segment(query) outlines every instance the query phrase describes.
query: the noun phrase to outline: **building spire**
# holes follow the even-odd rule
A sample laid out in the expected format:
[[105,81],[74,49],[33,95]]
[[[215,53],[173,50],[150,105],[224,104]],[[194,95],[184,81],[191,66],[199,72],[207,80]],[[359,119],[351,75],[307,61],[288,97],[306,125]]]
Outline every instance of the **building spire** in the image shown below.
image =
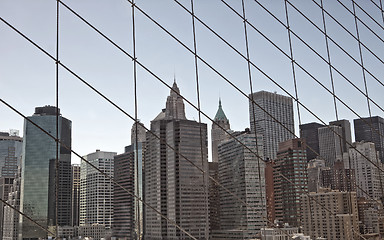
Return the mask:
[[177,85],[176,81],[176,77],[174,75],[174,81],[171,91],[170,89],[170,94],[167,99],[166,106],[165,114],[165,118],[170,119],[186,119],[185,114],[185,109],[183,101],[183,99],[180,95],[180,91]]
[[217,112],[215,116],[214,121],[228,121],[228,120],[222,108],[221,97],[219,97],[219,106]]

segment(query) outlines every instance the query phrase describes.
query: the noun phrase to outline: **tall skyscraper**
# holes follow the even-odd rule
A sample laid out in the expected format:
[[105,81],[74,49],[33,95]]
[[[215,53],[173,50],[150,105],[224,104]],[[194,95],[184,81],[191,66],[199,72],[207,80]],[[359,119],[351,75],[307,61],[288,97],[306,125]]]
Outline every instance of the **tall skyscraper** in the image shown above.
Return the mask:
[[[187,120],[185,116],[183,99],[176,93],[180,93],[178,86],[175,82],[167,99],[166,107],[155,119],[151,121],[151,131],[161,138],[160,139],[147,132],[147,140],[145,157],[144,178],[145,188],[144,193],[146,202],[187,231],[193,236],[198,239],[207,239],[209,234],[208,203],[208,176],[207,145],[207,128],[206,124],[201,124],[195,121]],[[185,239],[189,238],[186,234],[176,228],[173,224],[169,223],[157,213],[149,208],[145,208],[145,228],[144,239]],[[204,170],[206,174],[204,174],[184,158],[185,157]]]
[[[80,170],[80,226],[91,225],[96,225],[94,224],[102,225],[107,228],[111,228],[112,224],[113,208],[113,182],[90,165],[82,160]],[[90,163],[109,176],[113,178],[114,174],[114,160],[115,152],[108,152],[96,150],[96,152],[88,154],[84,158]]]
[[[20,163],[21,158],[22,146],[22,139],[16,134],[11,135],[7,132],[0,132],[0,164],[1,168],[0,179],[0,195],[1,199],[6,200],[8,199],[8,195],[13,185],[13,181],[17,172],[18,167]],[[0,201],[0,238],[3,239],[3,234],[4,204]]]
[[343,144],[340,137],[341,136],[343,131],[342,127],[334,125],[330,125],[328,126],[322,127],[318,129],[319,144],[320,154],[321,158],[325,160],[325,164],[327,168],[328,167],[332,168],[336,160],[341,159],[343,158],[342,151],[342,144]]
[[[252,93],[249,97],[255,101],[260,107],[250,101],[249,105],[250,121],[251,132],[254,132],[256,127],[256,133],[263,135],[264,143],[263,145],[264,149],[264,159],[275,159],[278,148],[278,143],[294,138],[294,119],[292,98],[274,93],[263,91]],[[270,115],[264,112],[265,109]],[[275,118],[274,120],[271,116]],[[282,125],[286,127],[285,129]]]
[[299,126],[300,130],[300,138],[304,140],[306,144],[307,148],[306,149],[307,157],[307,161],[317,158],[318,154],[320,154],[319,143],[318,129],[322,127],[324,127],[324,125],[317,123],[313,122],[311,123],[303,124]]
[[218,149],[218,145],[225,140],[229,139],[230,137],[223,129],[227,130],[228,132],[230,129],[230,124],[222,108],[221,99],[219,101],[219,107],[215,116],[214,121],[217,124],[212,124],[211,134],[212,148],[212,162],[218,162],[218,152],[217,154]]
[[[309,235],[313,239],[359,239],[358,215],[357,198],[355,192],[348,192],[330,191],[325,189],[318,193],[309,193],[309,195],[302,195],[301,198],[302,205],[301,209],[302,217],[303,231],[305,235]],[[329,209],[331,211],[326,211],[325,209]]]
[[301,195],[308,193],[308,181],[307,168],[306,147],[304,142],[300,139],[296,138],[280,143],[278,152],[274,167],[274,179],[275,201],[275,210],[276,220],[283,223],[287,223],[291,226],[298,227],[300,226],[300,199]]
[[341,138],[342,147],[341,145],[342,151],[343,152],[348,152],[348,148],[349,150],[351,143],[352,145],[351,133],[351,129],[350,122],[347,120],[343,119],[341,120],[329,122],[329,125],[333,125],[341,127],[341,133],[342,139]]
[[[117,155],[114,158],[115,169],[114,176],[114,180],[126,189],[127,189],[143,200],[143,160],[145,135],[145,129],[141,123],[138,124],[133,124],[131,134],[133,135],[131,139],[131,145],[125,147],[125,153]],[[114,189],[114,203],[113,226],[113,236],[119,239],[142,239],[143,231],[143,206],[142,202],[138,200],[119,186],[115,184]],[[136,127],[142,129],[137,131],[137,142],[136,139]]]
[[[265,193],[264,162],[254,154],[233,138],[219,145],[218,153],[219,157],[219,182],[227,189],[235,194],[237,198],[228,193],[224,188],[219,188],[220,196],[220,229],[214,239],[255,239],[260,233],[261,228],[265,227],[267,215]],[[236,133],[237,139],[254,152],[259,154],[262,158],[262,136],[258,135],[257,141],[254,133],[247,131]],[[248,207],[237,199],[238,198],[247,203]]]
[[[373,142],[375,145],[376,150],[379,152],[379,158],[383,164],[384,162],[384,120],[382,117],[376,116],[375,117],[369,118],[355,119],[354,121],[355,137],[355,141],[360,141]],[[370,125],[370,124],[372,124],[372,130]]]
[[[22,163],[20,210],[44,227],[48,228],[49,225],[54,226],[57,224],[61,226],[70,224],[70,201],[64,196],[70,196],[70,182],[65,178],[60,177],[70,175],[71,170],[70,166],[71,158],[71,152],[61,144],[59,146],[59,177],[58,187],[59,203],[54,202],[56,199],[55,188],[50,185],[55,184],[56,176],[55,166],[52,169],[52,163],[56,158],[56,144],[55,140],[48,136],[38,128],[26,120],[24,123],[24,135]],[[58,135],[59,140],[69,148],[71,147],[71,121],[61,116],[60,109],[52,106],[46,106],[42,107],[36,107],[34,115],[27,118],[55,137]],[[27,219],[20,218],[20,232],[23,239],[36,238],[47,238],[47,232],[42,229]],[[59,113],[58,122],[58,134],[56,131],[56,113]],[[56,208],[58,211],[56,215]]]
[[72,164],[71,171],[72,192],[71,203],[71,226],[79,226],[79,222],[80,202],[80,164]]

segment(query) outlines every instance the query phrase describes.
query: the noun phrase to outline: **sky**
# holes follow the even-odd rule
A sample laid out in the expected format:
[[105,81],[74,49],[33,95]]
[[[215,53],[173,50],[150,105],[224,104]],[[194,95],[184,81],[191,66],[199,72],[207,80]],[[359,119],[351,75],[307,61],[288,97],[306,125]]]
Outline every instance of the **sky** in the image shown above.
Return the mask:
[[[134,117],[134,92],[133,61],[83,22],[65,7],[60,4],[59,17],[59,58],[62,63],[113,101]],[[72,149],[82,156],[98,150],[122,153],[125,146],[130,145],[130,133],[133,121],[95,93],[65,69],[59,67],[59,105],[62,115],[72,121]],[[218,107],[218,99],[221,98],[225,114],[229,118],[232,130],[241,130],[249,126],[248,99],[221,77],[224,76],[246,94],[250,93],[247,61],[196,20],[196,45],[198,55],[223,76],[218,74],[202,61],[198,61],[198,70],[201,110],[213,119]],[[56,63],[0,20],[0,97],[27,116],[32,116],[35,107],[55,104]],[[288,95],[281,88],[272,82],[269,77],[291,94],[295,95],[294,83],[290,59],[262,36],[260,32],[289,56],[290,52],[287,29],[264,10],[259,4],[265,7],[281,21],[286,24],[284,0],[245,0],[246,18],[257,30],[247,25],[250,61],[259,68],[251,67],[253,92],[263,90]],[[175,77],[182,95],[197,106],[196,80],[194,55],[136,9],[135,13],[136,47],[137,60],[171,86]],[[312,79],[315,78],[331,90],[331,80],[328,65],[295,36],[291,35],[294,59],[305,71],[295,66],[295,73],[299,100],[326,123],[336,119],[332,96]],[[0,5],[0,17],[15,27],[52,55],[56,56],[56,0],[1,0]],[[128,53],[133,55],[132,26],[132,11],[130,3],[125,0],[64,0],[63,2],[100,30]],[[246,50],[243,21],[225,3],[242,15],[241,1],[194,0],[195,15],[241,53],[246,56]],[[373,3],[379,4],[379,0],[355,0],[375,21],[356,6],[356,14],[374,33],[360,22],[358,26],[361,41],[370,51],[363,47],[362,52],[365,68],[380,81],[384,83],[384,20],[380,10]],[[360,62],[359,43],[330,17],[326,16],[327,33],[335,42],[328,41],[332,65],[365,93],[362,68],[351,57]],[[159,23],[193,51],[193,32],[191,15],[174,0],[137,0],[137,6]],[[327,60],[327,53],[324,35],[300,14],[298,10],[307,16],[314,24],[323,29],[321,10],[316,4],[321,0],[289,0],[288,13],[291,30]],[[164,107],[170,90],[139,65],[137,71],[137,87],[138,117],[149,129],[150,123]],[[368,117],[367,99],[354,88],[339,74],[333,71],[335,94],[362,117]],[[346,8],[352,11],[352,1],[324,0],[324,8],[351,33],[356,37],[355,18]],[[0,103],[0,130],[18,129],[22,137],[23,119],[4,105]],[[384,107],[383,85],[365,72],[369,96],[380,106]],[[337,108],[340,118],[352,121],[358,117],[338,101]],[[300,108],[301,123],[320,121],[304,109]],[[198,121],[198,112],[185,102],[187,118]],[[383,111],[371,103],[372,115],[384,116]],[[295,133],[299,134],[298,112],[295,104]],[[180,4],[190,9],[191,1],[179,0]],[[212,123],[202,116],[202,122],[207,123],[209,131]],[[344,53],[334,42],[346,51],[350,56]],[[81,161],[73,157],[73,163]]]

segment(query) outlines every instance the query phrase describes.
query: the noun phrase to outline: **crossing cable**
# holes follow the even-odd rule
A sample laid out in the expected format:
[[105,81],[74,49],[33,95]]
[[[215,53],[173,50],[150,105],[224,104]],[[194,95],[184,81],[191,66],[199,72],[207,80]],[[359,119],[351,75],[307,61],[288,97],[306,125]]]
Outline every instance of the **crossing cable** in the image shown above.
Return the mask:
[[[112,101],[91,85],[70,69],[62,63],[58,62],[61,66],[92,90],[111,104],[116,108],[134,121],[136,120],[133,117]],[[178,93],[170,86],[150,70],[141,63],[142,62],[137,61],[136,63],[158,80],[171,90],[182,98],[194,108],[197,110],[199,109],[187,99]],[[54,57],[10,24],[0,17],[1,22],[2,21],[11,28],[37,48],[49,57],[54,60]],[[229,132],[219,125],[212,120],[208,115],[203,112],[200,113],[202,114],[219,127],[248,150],[254,154],[261,159],[262,159],[258,154],[253,151]],[[247,203],[234,194],[216,180],[208,175],[210,179],[246,206],[250,207]],[[114,45],[122,51],[131,58],[133,57],[112,41],[97,29],[91,25],[84,19],[84,21]],[[179,153],[179,155],[189,162],[200,171],[205,171],[202,169],[183,155]],[[255,102],[252,103],[256,105],[260,108],[273,119],[279,123],[286,128],[283,124],[276,119]],[[25,116],[23,115],[3,100],[1,98],[0,101],[25,118]],[[136,196],[133,196],[140,200],[144,205],[148,206],[155,211],[160,214],[158,211]],[[143,126],[147,131],[161,141],[160,137],[144,126]],[[97,169],[97,167],[95,167],[90,163],[79,155],[75,153],[71,150],[76,156],[78,156],[87,163]],[[248,96],[234,85],[235,88],[248,98]],[[171,146],[165,142],[166,146],[175,151],[177,151]],[[125,188],[116,182],[112,178],[112,181],[125,190]],[[166,220],[174,224],[174,222],[166,218]],[[131,196],[133,194],[126,190]],[[292,131],[290,132],[297,138]],[[96,170],[102,173],[103,173],[101,170]],[[212,69],[216,72],[218,70]],[[32,120],[26,119],[30,122]],[[182,230],[178,225],[177,227]],[[280,231],[284,232],[281,228]],[[268,219],[265,220],[270,222]],[[306,107],[303,105],[304,109]],[[108,178],[110,178],[104,173]],[[219,72],[220,76],[222,76]],[[223,76],[227,81],[227,79]],[[285,232],[285,234],[289,235]],[[286,130],[290,131],[289,129]],[[164,217],[163,215],[160,216]]]
[[[366,11],[355,1],[352,1],[352,4],[356,5],[359,9],[363,12],[376,24],[383,30],[384,30],[384,27],[379,23]],[[356,14],[355,10],[354,9],[353,12],[355,16]]]
[[59,152],[59,141],[58,143],[59,135],[59,63],[59,15],[60,5],[58,1],[56,0],[56,64],[55,62],[56,68],[56,122],[56,149],[55,170],[55,219],[55,226],[56,224],[55,235],[55,236],[57,240],[59,236],[58,234],[59,218],[58,220],[59,212],[58,214],[59,206]]
[[[327,34],[327,32],[325,16],[323,8],[323,0],[320,1],[322,8],[321,10],[322,14],[323,28],[326,47],[328,64],[329,68],[329,72],[331,81],[332,91],[335,96],[335,89],[334,84],[333,73],[331,65],[332,65],[331,60],[329,45]],[[334,106],[336,118],[338,121],[338,115],[336,98],[333,95]]]
[[[86,82],[67,67],[64,64],[60,63],[61,66],[68,71],[93,90],[108,101],[113,105],[126,114],[123,110],[110,100],[103,95],[97,90],[88,83]],[[26,39],[42,51],[51,58],[54,59],[52,56],[39,46],[28,38],[23,34],[11,25],[4,20],[5,19],[0,18],[1,20]],[[86,20],[79,16],[85,22],[104,37],[114,45],[124,52],[128,57],[133,58],[120,47],[103,34],[93,26],[89,24]],[[199,56],[199,59],[205,63],[228,82],[232,85],[245,96],[249,99],[247,95],[239,89],[215,69],[213,68],[202,59]],[[137,63],[157,79],[160,81],[170,89],[172,90],[172,88],[142,64],[138,60]],[[196,109],[198,108],[186,99],[182,98],[187,102]],[[369,161],[371,161],[367,157],[363,155],[360,151],[356,150],[358,152]],[[266,113],[272,118],[276,121],[280,122],[272,116],[267,112]],[[202,114],[212,121],[212,119],[202,112]],[[265,111],[262,107],[257,104],[258,103],[252,102],[255,104]],[[310,112],[311,112],[306,106],[299,103]],[[322,120],[312,113],[316,117],[325,124]],[[238,141],[233,135],[232,137]],[[195,167],[200,168],[196,164]],[[268,77],[270,76],[263,73]],[[379,170],[383,171],[380,167]],[[176,93],[177,94],[182,97],[180,94]],[[283,128],[285,126],[282,124]],[[133,120],[135,119],[131,117]],[[296,138],[298,137],[294,135]],[[248,149],[252,152],[252,150]],[[217,125],[220,127],[222,126]],[[295,133],[290,132],[293,134]],[[215,183],[219,184],[218,182]],[[216,180],[212,179],[214,181]]]
[[[337,99],[346,107],[353,113],[361,119],[366,123],[370,124],[358,114],[350,107],[336,95],[331,92],[328,88],[312,75],[303,67],[295,60],[295,64],[301,69],[316,82]],[[197,17],[195,16],[196,19],[206,27],[220,39],[226,44],[243,58],[247,60],[246,56],[245,56],[228,42],[202,21]],[[266,36],[251,23],[245,19],[246,22],[256,31],[287,57],[292,60],[289,55],[285,52],[271,40]],[[162,29],[179,43],[185,48],[193,54],[193,52],[183,43],[163,27],[149,16],[142,10],[140,11]],[[289,95],[294,99],[296,99],[280,85],[270,77],[265,74],[262,70],[251,61],[250,62],[251,65],[264,75],[277,86]],[[239,90],[235,85],[230,83],[227,79],[209,64],[205,61],[199,56],[197,57],[203,62],[208,66],[208,67],[220,76],[236,89]],[[334,69],[342,76],[363,95],[365,96],[365,93],[333,66],[331,65],[333,69]],[[291,32],[324,61],[329,64],[324,58],[303,40],[298,36],[291,30]],[[223,0],[220,0],[228,7],[237,15],[244,20],[240,14]],[[380,106],[373,100],[370,98],[371,102],[380,109],[384,112],[384,109]],[[178,0],[173,0],[178,4],[191,14]],[[277,17],[273,15],[275,19],[286,27],[286,25],[280,21]],[[377,133],[380,135],[382,133]]]
[[[98,172],[104,176],[122,189],[136,199],[143,203],[143,204],[151,209],[156,212],[160,216],[183,232],[191,238],[197,240],[197,239],[190,234],[184,229],[182,228],[172,220],[163,215],[162,213],[155,208],[146,203],[146,202],[116,181],[114,180],[115,179],[103,171],[101,170],[89,161],[87,160],[68,146],[63,142],[61,140],[57,139],[61,146],[63,147],[78,157],[83,161],[93,168]],[[0,98],[0,102],[1,102],[20,116],[46,134],[47,136],[56,141],[56,138],[48,132],[31,120],[19,111],[4,100]],[[109,102],[114,104],[116,106],[128,116],[135,122],[134,118],[119,107],[110,100],[108,100]],[[69,72],[72,73],[73,75],[73,72]]]
[[[366,94],[334,66],[323,57],[297,34],[294,31],[290,30],[294,36],[298,39],[305,45],[314,53],[321,59],[326,63],[341,76],[351,85],[363,95],[366,97]],[[348,56],[358,65],[361,67],[361,64],[350,54],[334,40],[319,27],[303,13],[288,1],[287,1],[290,5],[308,21],[323,34],[337,46],[341,50]],[[288,27],[271,12],[260,3],[256,0],[254,1],[266,11],[277,21],[286,28]],[[382,82],[374,75],[368,70],[364,68],[366,72],[370,74],[380,85],[384,86],[384,83]],[[369,98],[371,102],[375,104],[380,110],[384,112],[384,109],[372,99]],[[286,56],[288,57],[281,48],[274,44],[275,47],[279,50]],[[324,8],[322,8],[334,21],[338,21],[331,16]],[[301,65],[296,62],[295,63],[302,69]],[[347,31],[354,37],[354,35],[348,31],[350,30],[344,29]],[[264,36],[269,42],[273,42],[270,40],[268,40],[266,36]],[[249,25],[253,26],[250,22]],[[256,30],[254,26],[253,28],[257,31],[259,30]],[[342,24],[341,26],[345,28]],[[363,47],[365,45],[362,43]],[[317,2],[314,3],[318,4]],[[320,8],[322,7],[319,5]]]
[[[192,21],[193,38],[194,54],[195,76],[196,85],[197,103],[198,110],[199,128],[200,139],[201,165],[204,170],[205,167],[203,166],[207,165],[208,173],[209,175],[209,166],[205,163],[204,159],[204,155],[205,151],[204,150],[203,143],[201,113],[200,89],[199,84],[199,72],[198,67],[197,48],[196,33],[195,20],[192,15],[191,19]],[[207,196],[208,192],[208,185],[207,187],[208,181],[206,184],[206,172],[203,172],[202,175],[205,204],[204,205],[206,217],[205,219],[206,221],[206,228],[204,229],[207,229],[209,225],[208,212],[208,205],[209,205]],[[194,13],[194,0],[190,0],[192,13]],[[210,234],[205,231],[206,236],[210,236],[208,235]]]
[[[360,36],[355,7],[355,3],[354,0],[352,0],[352,4],[354,17],[355,23],[356,35],[359,40],[360,40]],[[367,97],[368,95],[368,89],[366,77],[364,68],[362,66],[362,74],[364,86],[366,93]],[[358,41],[358,46],[360,58],[361,65],[364,66],[364,60],[362,51],[360,41]],[[372,120],[372,116],[370,104],[368,98],[367,100],[367,104],[369,116],[370,124],[373,125]],[[382,179],[383,178],[379,177],[381,192],[382,199],[384,197],[383,186]],[[375,151],[376,161],[378,165],[378,161],[379,163],[378,151]],[[374,140],[373,133],[373,131],[371,131],[371,137],[372,141]]]
[[[289,19],[287,4],[286,0],[285,2],[284,0],[285,12],[287,26],[287,30],[288,38],[290,53],[291,65],[292,73],[294,84],[295,95],[296,99],[299,99],[298,94],[297,83],[296,79],[295,66],[294,61],[295,63],[293,52],[292,42],[291,35]],[[298,114],[299,125],[301,125],[301,120],[299,104],[296,102]]]
[[[355,13],[353,12],[339,0],[336,1],[345,8],[351,15],[355,15],[356,16],[355,18],[361,23],[373,34],[382,42],[384,43],[384,40],[374,31],[363,21],[358,17],[357,17]],[[379,26],[384,30],[384,29],[380,24]],[[354,1],[352,2],[356,4]]]
[[[345,103],[335,94],[334,94],[323,84],[296,61],[295,60],[295,64],[301,69],[316,82],[343,104],[346,107],[359,118],[363,120],[368,126],[370,124],[364,119],[355,111]],[[324,61],[328,64],[338,73],[360,92],[363,95],[367,97],[365,93],[354,84],[339,71],[335,67],[325,60],[322,56],[300,37],[291,30],[290,31],[300,40],[317,55]],[[290,58],[288,54],[287,54],[271,40],[263,34],[255,27],[247,21],[248,24],[259,33],[267,40],[287,57]],[[257,3],[286,28],[288,27],[282,22],[273,14],[261,4],[256,0],[254,1]],[[287,0],[288,3],[293,7],[300,13],[317,28],[322,32],[324,32],[316,25],[299,10],[294,6]],[[226,5],[233,11],[241,18],[242,18],[240,14],[223,0],[220,0]],[[384,109],[380,106],[368,96],[372,103],[384,112]],[[384,136],[375,129],[370,126],[371,129],[381,136],[384,137]],[[275,84],[289,95],[292,96],[292,95],[288,93],[280,86],[275,83]],[[334,40],[327,35],[329,39],[333,41]],[[364,68],[366,72],[370,73],[368,70]],[[362,65],[354,59],[360,66]],[[350,54],[344,50],[349,56]],[[370,75],[372,76],[377,79],[374,75]],[[334,44],[338,45],[335,41]],[[381,84],[380,80],[378,80]],[[325,9],[324,10],[326,13]]]
[[[324,8],[323,8],[325,13],[334,21],[345,31],[357,41],[359,41],[354,34],[353,34],[331,14]],[[358,65],[361,67],[361,64],[350,54],[328,35],[326,36],[341,50]],[[369,48],[362,42],[361,41],[361,45],[377,59],[384,65],[384,61],[380,58]],[[310,19],[294,6],[293,6],[299,13],[320,31],[324,34],[317,26],[317,25],[313,23]],[[380,85],[384,86],[384,83],[382,82],[374,75],[367,69],[365,69],[366,72],[377,81]],[[315,0],[311,0],[320,8],[322,8]]]
[[[247,61],[248,75],[249,79],[250,91],[250,96],[253,103],[254,101],[253,90],[252,75],[250,61],[249,44],[248,40],[247,25],[245,21],[243,21],[244,31],[245,42]],[[262,187],[261,170],[260,161],[262,160],[258,157],[257,156],[258,177],[258,182],[260,194],[260,204],[265,204],[265,213],[269,214],[268,213],[266,201],[267,197],[265,193],[265,202],[264,200]],[[260,153],[259,149],[258,138],[256,120],[255,106],[252,103],[252,107],[253,121],[253,127],[255,138],[256,151],[258,154]],[[244,0],[242,0],[242,8],[243,18],[246,19],[246,15],[245,6]],[[192,11],[192,17],[193,19],[195,15]],[[268,220],[268,214],[266,217],[267,217]],[[265,226],[267,225],[266,223]]]
[[13,206],[3,199],[1,197],[0,200],[1,202],[9,207],[15,211],[22,216],[26,218],[40,228],[44,231],[53,236],[56,235],[48,229],[43,226],[33,219],[26,214],[22,212],[17,208],[14,206]]
[[[135,118],[129,114],[115,103],[86,81],[65,65],[61,62],[59,62],[59,65],[92,90],[125,115],[135,121]],[[198,109],[194,104],[184,97],[178,93],[169,85],[140,62],[141,61],[136,60],[136,63],[176,94],[182,98],[190,105],[197,110]],[[56,59],[45,50],[13,26],[6,21],[0,16],[0,20],[3,22],[32,44],[46,55],[53,60]],[[201,111],[202,116],[203,115],[215,124],[229,135],[245,148],[252,153],[257,157],[262,158],[234,136],[233,134],[227,131],[221,126],[215,122],[208,115]],[[247,204],[247,203],[218,182],[217,180],[212,177],[208,175],[210,179],[243,204],[248,207],[253,208]],[[179,155],[200,171],[204,173],[204,170],[180,153],[178,153]],[[19,112],[5,101],[0,98],[0,102],[1,102],[23,117],[27,118]],[[164,141],[162,139],[149,129],[143,125],[142,127],[160,141]],[[145,205],[156,211],[154,212],[161,214],[158,211],[136,196],[135,197]],[[111,42],[128,56],[132,59],[134,58],[131,55],[116,44]],[[97,169],[97,168],[90,163],[72,150],[71,150],[75,155],[79,157],[87,163]],[[177,150],[166,142],[164,144],[173,151]],[[98,30],[92,26],[91,27],[101,34],[108,40],[111,41],[111,40]],[[162,215],[161,216],[174,225],[176,223]],[[125,190],[125,188],[116,182],[112,179],[118,186]],[[177,226],[177,227],[189,236],[189,234],[183,231],[181,227]],[[289,236],[289,235],[285,230],[280,230],[284,233]],[[65,148],[70,149],[63,144],[59,141]],[[257,105],[261,108],[256,102],[253,103]],[[102,170],[98,170],[96,171],[102,172]],[[275,226],[273,222],[269,222]],[[30,122],[32,120],[26,119]],[[128,190],[127,192],[132,195]],[[51,138],[52,136],[49,134]],[[106,175],[105,173],[102,174]],[[107,178],[111,179],[110,177]]]
[[[73,13],[83,21],[89,26],[102,36],[126,55],[132,59],[132,56],[119,46],[115,43],[99,30],[87,21],[73,10],[66,5],[60,0],[59,0],[61,4]],[[256,68],[266,77],[284,91],[289,96],[296,101],[298,101],[301,106],[317,119],[325,125],[327,124],[321,119],[307,107],[298,100],[293,97],[287,90],[282,87],[274,80],[257,66],[253,65]],[[190,52],[193,54],[193,51],[161,25],[140,8],[136,5],[134,6],[148,18],[152,21]],[[222,74],[203,59],[197,55],[198,59],[208,66],[212,70],[243,95],[248,99],[251,100],[246,94]],[[0,17],[0,21],[1,20],[21,35],[26,39],[36,46],[46,54],[52,58],[52,56],[43,49],[36,44],[15,28]],[[138,61],[136,62],[145,70],[173,91],[171,87],[144,65]],[[281,125],[292,134],[297,138],[295,134],[280,122],[264,109],[260,105],[253,101],[252,103],[256,105],[260,108],[270,117]],[[378,168],[382,173],[384,170],[371,161],[368,157],[363,154],[357,149],[352,144],[348,143],[349,146],[354,149],[368,161]],[[71,73],[88,86],[97,91],[97,90],[90,85],[66,66],[60,63],[61,66]],[[182,98],[197,110],[199,109],[192,103],[188,99]],[[211,121],[213,121],[209,116],[202,112],[202,114],[206,117]],[[337,135],[341,137],[338,133],[334,131],[327,126],[327,127]],[[339,101],[345,104],[345,103],[336,96]],[[182,97],[180,94],[174,91],[176,93]],[[305,69],[302,69],[309,74]],[[311,74],[310,76],[315,79]],[[127,1],[131,3],[131,1],[127,0]],[[330,90],[325,87],[325,89]],[[349,107],[348,105],[345,106]]]
[[[138,109],[137,86],[137,66],[136,59],[137,61],[136,52],[136,39],[135,16],[135,10],[134,6],[135,2],[132,0],[132,6],[131,4],[132,12],[132,27],[133,61],[133,69],[134,91],[134,107],[135,121],[134,125],[135,129],[135,148],[136,152],[134,153],[135,159],[134,175],[139,179],[139,171],[138,166],[139,168],[138,151],[139,153],[138,144]],[[136,213],[135,215],[136,227],[135,231],[137,231],[137,236],[138,240],[142,239],[141,229],[141,224],[142,224],[140,216],[140,203],[138,199],[135,200],[136,204],[135,209]],[[134,193],[138,196],[142,196],[139,185],[139,181],[136,179],[135,189]]]
[[374,0],[370,0],[372,4],[378,8],[381,14],[383,21],[383,25],[384,23],[384,12],[383,7],[382,0],[379,0],[380,4],[380,7]]

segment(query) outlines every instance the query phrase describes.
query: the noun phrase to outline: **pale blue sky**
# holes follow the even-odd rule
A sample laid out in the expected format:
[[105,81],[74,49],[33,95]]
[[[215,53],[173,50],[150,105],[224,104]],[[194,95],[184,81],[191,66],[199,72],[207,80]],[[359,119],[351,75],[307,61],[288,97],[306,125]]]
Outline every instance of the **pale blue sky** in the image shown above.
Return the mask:
[[[60,6],[60,61],[113,100],[130,114],[134,115],[133,76],[133,65],[131,60],[62,6]],[[73,149],[83,156],[97,149],[122,153],[124,145],[130,145],[130,130],[133,122],[97,95],[64,69],[60,67],[60,106],[62,115],[73,122]],[[55,63],[7,26],[0,21],[0,97],[28,116],[32,115],[36,106],[55,105]],[[164,80],[171,84],[175,75],[182,95],[197,105],[194,56],[138,11],[136,11],[137,51],[138,60]],[[0,16],[24,33],[51,54],[55,56],[56,30],[56,2],[52,0],[1,0],[0,5]],[[80,0],[65,0],[67,4],[130,53],[132,53],[132,21],[130,4],[123,0]],[[200,61],[199,74],[202,110],[213,118],[217,109],[219,95],[222,100],[224,110],[234,130],[241,130],[249,126],[248,100]],[[246,93],[250,92],[246,61],[200,24],[196,23],[198,54]],[[219,0],[195,0],[195,14],[245,55],[244,30],[242,20]],[[271,77],[294,95],[293,81],[290,60],[286,57],[254,30],[248,27],[250,55],[251,60]],[[138,5],[193,50],[193,44],[191,16],[174,1],[137,0]],[[138,87],[139,117],[148,128],[151,120],[164,108],[169,90],[139,66],[137,74]],[[301,70],[296,68],[299,96],[300,100],[326,122],[335,120],[332,97]],[[254,0],[246,0],[247,19],[285,51],[289,53],[287,30],[256,4]],[[325,85],[331,87],[328,66],[293,36],[293,48],[296,61],[304,67]],[[326,59],[325,37],[290,6],[289,15],[292,30],[305,40]],[[329,43],[333,65],[364,91],[361,68],[332,43]],[[368,112],[365,98],[348,84],[338,74],[334,73],[336,93],[360,115],[366,117]],[[359,61],[358,43],[327,16],[327,28],[329,35]],[[383,20],[379,10],[370,1],[356,0],[381,26],[377,25],[360,10],[356,14],[384,40]],[[354,18],[336,1],[324,0],[325,9],[331,13],[355,35]],[[19,129],[22,133],[23,120],[4,105],[0,105],[0,130]],[[379,58],[384,59],[384,43],[359,23],[361,39]],[[294,0],[291,2],[322,29],[321,10],[311,1]],[[262,90],[284,92],[252,67],[253,91]],[[384,65],[365,49],[363,52],[365,67],[384,82]],[[383,87],[367,74],[369,94],[380,106],[384,106]],[[259,1],[285,23],[284,0],[269,1]],[[352,121],[357,117],[343,106],[338,103],[339,117]],[[301,118],[303,123],[315,121],[313,116],[301,108]],[[186,103],[187,118],[198,120],[198,113]],[[241,1],[227,1],[232,7],[241,13]],[[384,116],[383,112],[371,104],[373,115]],[[343,0],[344,4],[352,10],[351,0]],[[182,4],[190,9],[190,1],[182,0]],[[296,133],[298,133],[297,111],[295,106]],[[204,116],[202,122],[208,123],[209,129],[211,124]]]

